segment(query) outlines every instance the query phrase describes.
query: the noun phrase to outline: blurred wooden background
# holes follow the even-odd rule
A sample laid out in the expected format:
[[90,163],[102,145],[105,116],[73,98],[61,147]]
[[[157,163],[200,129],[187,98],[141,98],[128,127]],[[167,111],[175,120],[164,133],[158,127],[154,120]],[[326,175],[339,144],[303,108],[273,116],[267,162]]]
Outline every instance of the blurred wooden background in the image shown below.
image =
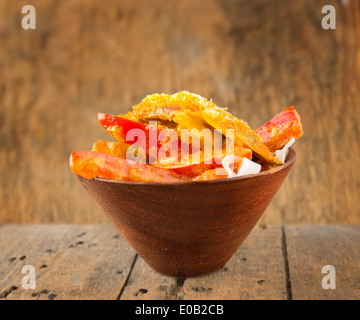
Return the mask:
[[[68,161],[71,151],[90,149],[94,141],[108,137],[97,121],[97,112],[124,113],[149,93],[173,93],[184,89],[212,99],[256,128],[284,108],[294,104],[302,117],[305,135],[295,146],[298,153],[298,160],[284,185],[260,222],[271,224],[292,223],[360,223],[360,169],[359,165],[360,117],[360,1],[310,0],[201,0],[148,0],[126,1],[64,0],[24,1],[0,0],[0,223],[14,222],[19,223],[102,223],[107,221],[69,169]],[[21,7],[32,3],[37,10],[37,30],[21,29]],[[337,16],[336,30],[323,30],[321,8],[328,4],[335,5]]]

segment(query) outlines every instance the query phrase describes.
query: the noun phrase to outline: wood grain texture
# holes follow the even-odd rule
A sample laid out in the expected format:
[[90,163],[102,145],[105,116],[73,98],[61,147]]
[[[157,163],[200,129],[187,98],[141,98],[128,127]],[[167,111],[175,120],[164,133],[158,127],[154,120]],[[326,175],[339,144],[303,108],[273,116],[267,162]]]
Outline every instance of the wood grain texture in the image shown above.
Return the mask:
[[178,279],[161,275],[150,268],[141,257],[138,257],[122,293],[120,299],[129,300],[191,300],[195,299],[202,300],[214,299],[221,300],[269,299],[278,300],[285,300],[288,296],[286,290],[286,274],[283,250],[283,235],[281,226],[263,229],[259,228],[253,231],[222,270],[206,276],[186,279]]
[[[96,115],[98,111],[116,114],[126,112],[146,95],[156,92],[170,93],[186,90],[201,94],[246,120],[255,129],[286,107],[294,105],[302,117],[305,135],[295,146],[299,161],[260,223],[360,223],[360,173],[359,169],[360,111],[360,6],[358,0],[300,0],[296,1],[278,0],[207,0],[199,2],[188,0],[162,1],[158,0],[120,1],[46,0],[35,4],[37,11],[37,30],[21,30],[21,9],[28,1],[1,0],[0,8],[0,222],[41,223],[105,223],[105,219],[70,172],[68,162],[70,151],[89,150],[94,141],[109,137],[97,122]],[[336,7],[337,30],[323,30],[321,8],[329,3]]]
[[222,270],[216,273],[202,277],[186,279],[179,297],[188,300],[198,299],[203,300],[209,299],[230,300],[283,300],[287,299],[286,285],[286,275],[284,258],[283,253],[282,232],[281,227],[274,227],[267,229],[263,229],[259,228],[253,231]]
[[253,231],[227,264],[219,271],[206,276],[184,279],[178,279],[170,277],[165,277],[155,272],[139,257],[135,264],[121,297],[121,299],[141,300],[166,299],[189,300],[205,300],[212,299],[223,300],[268,299],[283,300],[287,299],[285,266],[283,252],[282,232],[281,227],[272,227],[268,229],[259,228]]
[[172,300],[176,299],[182,286],[182,280],[162,275],[150,268],[140,256],[138,256],[129,278],[120,297],[121,300]]
[[[14,300],[21,299],[74,299],[171,300],[213,299],[218,300],[269,299],[330,299],[360,299],[359,247],[360,226],[292,226],[259,228],[254,230],[221,271],[205,276],[196,278],[178,279],[161,275],[150,268],[126,243],[111,226],[103,225],[94,226],[88,225],[42,225],[0,225],[0,299]],[[321,281],[324,276],[321,272],[323,265],[333,265],[336,269],[336,290],[324,290],[321,285]],[[22,269],[23,265],[33,265],[36,270],[36,290],[26,290],[22,288]]]
[[[91,299],[117,299],[128,276],[135,258],[135,253],[124,240],[111,226],[51,226],[45,225],[23,226],[10,225],[1,227],[0,238],[0,298],[14,300]],[[22,289],[22,278],[26,275],[21,272],[24,265],[31,265],[35,267],[36,275],[36,289]]]
[[[291,284],[291,289],[292,299],[297,300],[360,300],[360,226],[290,226],[285,227],[286,237],[286,244]],[[322,268],[327,265],[335,266],[336,276],[336,288],[332,289],[324,290],[322,286],[322,279],[327,275],[322,273]]]

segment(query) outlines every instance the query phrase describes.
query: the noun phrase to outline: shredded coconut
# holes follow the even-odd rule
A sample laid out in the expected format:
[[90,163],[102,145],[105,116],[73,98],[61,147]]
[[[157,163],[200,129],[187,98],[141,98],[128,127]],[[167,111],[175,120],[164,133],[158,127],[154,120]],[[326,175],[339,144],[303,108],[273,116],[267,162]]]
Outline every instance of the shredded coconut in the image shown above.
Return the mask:
[[243,158],[242,163],[238,171],[237,176],[242,176],[252,174],[256,174],[260,172],[261,170],[261,165],[252,161],[247,158]]
[[230,167],[230,164],[234,163],[234,155],[228,155],[224,157],[222,161],[222,165],[228,174],[228,178],[236,177],[236,175],[232,170]]
[[276,150],[275,153],[276,158],[280,161],[284,163],[287,153],[288,148],[290,148],[294,143],[296,141],[294,137],[292,137],[290,141],[280,150]]
[[261,165],[256,163],[252,161],[247,158],[243,158],[242,163],[239,169],[237,174],[230,168],[230,164],[234,163],[234,157],[233,155],[229,155],[224,157],[222,161],[222,165],[228,174],[228,178],[230,178],[238,176],[243,176],[251,174],[256,174],[260,172],[261,170]]

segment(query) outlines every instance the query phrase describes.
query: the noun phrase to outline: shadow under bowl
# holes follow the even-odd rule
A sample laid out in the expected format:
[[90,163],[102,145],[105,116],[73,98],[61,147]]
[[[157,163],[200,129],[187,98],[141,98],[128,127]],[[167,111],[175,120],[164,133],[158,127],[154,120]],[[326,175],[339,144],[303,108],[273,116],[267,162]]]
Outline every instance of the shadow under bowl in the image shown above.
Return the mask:
[[156,271],[165,275],[184,278],[204,275],[221,269],[232,256],[254,227],[272,200],[288,174],[296,159],[296,152],[291,149],[284,165],[253,175],[228,179],[171,183],[148,183],[108,180],[97,178],[91,180],[78,176],[79,180],[93,199],[118,231],[129,243],[140,256]]

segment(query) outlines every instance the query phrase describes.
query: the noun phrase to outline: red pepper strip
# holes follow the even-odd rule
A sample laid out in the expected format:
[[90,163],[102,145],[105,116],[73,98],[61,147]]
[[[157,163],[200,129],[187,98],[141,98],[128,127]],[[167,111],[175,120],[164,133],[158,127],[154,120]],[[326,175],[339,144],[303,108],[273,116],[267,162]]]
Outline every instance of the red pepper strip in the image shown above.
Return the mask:
[[161,183],[172,182],[189,181],[190,178],[176,173],[169,170],[149,165],[137,163],[118,157],[107,154],[88,151],[80,151],[71,153],[70,162],[71,171],[88,179],[92,179],[96,177],[112,180],[119,180],[145,182],[163,182]]
[[[120,116],[109,115],[109,114],[98,113],[98,118],[101,124],[107,132],[115,138],[120,142],[137,145],[145,148],[146,153],[154,158],[158,155],[158,152],[165,142],[159,140],[159,136],[167,128],[162,130],[154,126],[133,121]],[[181,148],[187,146],[180,138],[176,137],[168,146],[170,150],[174,143],[177,145],[178,154],[180,155]],[[128,141],[128,134],[132,129],[136,129],[142,131],[145,135],[137,135],[135,130],[134,132],[137,137],[137,141]],[[152,142],[150,146],[150,138],[157,140]]]
[[[142,131],[144,134],[144,136],[138,135],[137,138],[136,145],[139,145],[141,147],[145,147],[146,154],[152,154],[161,147],[161,145],[158,140],[158,136],[160,132],[157,127],[144,124],[127,119],[123,117],[100,113],[98,113],[98,118],[101,124],[107,132],[115,138],[120,142],[132,144],[135,141],[128,141],[127,136],[130,130],[136,129]],[[155,137],[157,142],[153,141],[153,145],[157,150],[149,150],[150,146],[150,136]],[[136,134],[136,131],[133,132]]]
[[[197,177],[201,175],[206,171],[214,169],[222,166],[222,160],[224,156],[214,157],[210,161],[201,160],[200,163],[195,163],[182,165],[164,166],[161,167],[167,168],[172,171],[176,173],[188,176],[192,178]],[[234,162],[235,168],[238,168],[241,163],[243,158],[245,157],[251,160],[252,156],[251,150],[247,148],[243,148],[242,150],[238,151],[235,155]]]
[[199,181],[204,181],[211,180],[224,179],[228,177],[228,174],[224,168],[220,168],[216,169],[213,169],[205,171],[205,172],[195,180]]
[[296,110],[291,106],[278,114],[274,117],[268,122],[255,131],[260,135],[265,145],[273,152],[282,149],[286,144],[293,137],[296,139],[302,137],[303,133],[301,121],[300,117]]

